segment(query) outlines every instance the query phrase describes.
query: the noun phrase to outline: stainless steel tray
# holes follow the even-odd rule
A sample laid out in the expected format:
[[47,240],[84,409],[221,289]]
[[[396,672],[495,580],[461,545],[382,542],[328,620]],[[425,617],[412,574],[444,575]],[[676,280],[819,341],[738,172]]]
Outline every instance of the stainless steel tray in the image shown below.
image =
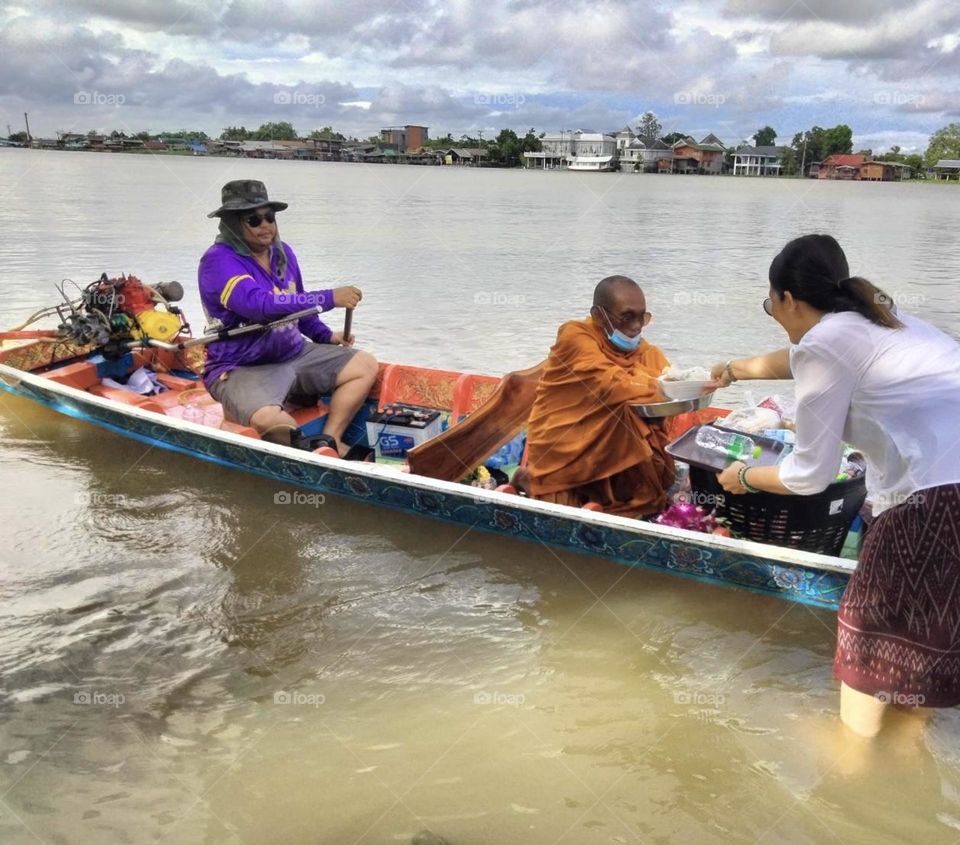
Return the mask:
[[642,404],[636,404],[629,406],[640,416],[646,418],[660,418],[674,416],[679,414],[708,408],[715,393],[711,392],[691,400],[673,400],[665,402]]

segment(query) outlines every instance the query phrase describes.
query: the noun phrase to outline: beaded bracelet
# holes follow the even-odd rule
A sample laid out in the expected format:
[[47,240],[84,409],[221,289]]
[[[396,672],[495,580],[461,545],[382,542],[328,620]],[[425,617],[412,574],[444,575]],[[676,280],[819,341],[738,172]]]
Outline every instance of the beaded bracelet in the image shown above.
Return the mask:
[[756,493],[761,492],[759,489],[752,486],[746,481],[746,473],[749,467],[745,465],[741,467],[738,473],[738,480],[740,485],[749,493]]

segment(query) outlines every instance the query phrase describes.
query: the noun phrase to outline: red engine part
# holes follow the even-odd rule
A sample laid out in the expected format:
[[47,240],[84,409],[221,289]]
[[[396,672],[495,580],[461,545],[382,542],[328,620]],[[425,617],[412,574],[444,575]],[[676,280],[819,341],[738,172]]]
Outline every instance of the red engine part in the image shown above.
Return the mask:
[[120,280],[116,286],[122,311],[132,316],[136,316],[142,312],[154,309],[155,302],[148,288],[136,276],[127,276]]

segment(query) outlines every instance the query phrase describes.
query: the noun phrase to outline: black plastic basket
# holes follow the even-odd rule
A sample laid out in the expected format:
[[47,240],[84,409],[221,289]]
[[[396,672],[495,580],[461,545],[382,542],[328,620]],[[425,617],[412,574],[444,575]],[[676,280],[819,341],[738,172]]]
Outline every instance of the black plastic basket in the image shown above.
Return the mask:
[[715,472],[690,465],[690,479],[695,501],[713,503],[715,516],[725,518],[734,534],[754,541],[837,556],[841,551],[849,528],[862,507],[867,496],[864,477],[834,483],[820,493],[806,496],[763,493],[727,494],[720,485]]

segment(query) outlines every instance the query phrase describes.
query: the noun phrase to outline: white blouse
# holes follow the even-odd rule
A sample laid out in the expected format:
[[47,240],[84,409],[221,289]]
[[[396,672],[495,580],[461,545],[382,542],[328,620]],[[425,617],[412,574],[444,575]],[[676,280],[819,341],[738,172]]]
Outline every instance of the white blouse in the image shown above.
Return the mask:
[[875,514],[905,501],[920,490],[960,481],[960,344],[930,324],[910,315],[898,314],[905,327],[893,330],[878,326],[855,312],[827,313],[789,352],[797,399],[795,450],[780,463],[780,481],[794,493],[807,495],[823,491],[834,479],[840,465],[844,440],[864,453],[867,460],[866,486]]

